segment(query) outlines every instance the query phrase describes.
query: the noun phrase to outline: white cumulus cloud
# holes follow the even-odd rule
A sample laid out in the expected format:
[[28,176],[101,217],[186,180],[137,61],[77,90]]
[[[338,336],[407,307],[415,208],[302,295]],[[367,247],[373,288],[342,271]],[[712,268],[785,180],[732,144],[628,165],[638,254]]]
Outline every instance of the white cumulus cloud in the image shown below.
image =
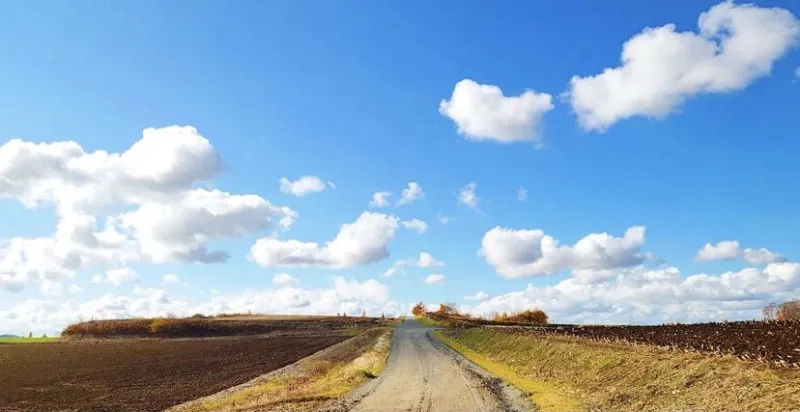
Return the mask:
[[558,241],[539,229],[529,230],[519,230],[500,227],[493,228],[486,232],[482,240],[482,247],[479,252],[486,260],[501,276],[509,278],[551,274],[567,269],[609,269],[633,266],[645,261],[648,255],[641,251],[645,236],[645,227],[635,226],[626,230],[624,237],[614,237],[606,233],[595,233],[587,235],[571,246],[559,245]]
[[716,244],[706,243],[697,253],[695,257],[695,261],[700,262],[727,260],[736,260],[740,255],[741,251],[740,246],[738,241],[721,241]]
[[285,177],[283,177],[279,180],[281,192],[293,195],[293,196],[302,197],[312,193],[323,191],[328,187],[335,187],[332,182],[325,183],[322,179],[317,176],[303,176],[296,180],[292,181]]
[[389,199],[391,195],[391,192],[387,191],[374,192],[368,206],[374,208],[386,207],[390,205]]
[[468,139],[477,141],[488,140],[503,143],[509,143],[525,141],[541,142],[540,131],[544,115],[553,109],[552,96],[546,93],[538,93],[533,90],[526,90],[518,96],[505,96],[499,86],[480,84],[470,79],[463,79],[456,84],[449,100],[440,101],[439,112],[456,123],[458,132]]
[[445,276],[441,274],[430,274],[424,279],[424,283],[428,285],[443,285],[445,280]]
[[278,207],[256,195],[235,195],[217,190],[195,189],[168,203],[147,203],[134,211],[123,214],[114,220],[120,227],[132,230],[140,245],[143,255],[153,262],[162,263],[173,261],[215,262],[228,260],[228,252],[208,249],[208,245],[212,239],[234,238],[271,228],[275,223],[282,228],[290,226],[298,214],[287,207]]
[[673,112],[687,99],[702,94],[730,92],[743,89],[759,78],[770,74],[773,64],[798,44],[800,36],[800,21],[788,10],[776,7],[770,8],[724,1],[698,16],[698,32],[678,32],[674,24],[645,29],[625,42],[622,49],[620,66],[604,69],[602,73],[585,77],[573,76],[567,94],[570,103],[582,127],[587,130],[603,131],[617,121],[635,116],[662,118]]
[[640,266],[612,271],[604,276],[585,278],[571,277],[552,286],[538,286],[528,285],[526,289],[496,296],[474,306],[467,306],[460,309],[475,315],[489,316],[498,312],[540,308],[546,311],[554,322],[565,323],[607,323],[618,324],[641,323],[661,323],[669,321],[696,322],[760,318],[760,309],[771,301],[782,302],[796,295],[800,290],[800,263],[772,263],[762,269],[748,268],[719,275],[699,274],[683,276],[677,268],[668,266],[657,269],[650,269]]
[[262,267],[314,267],[345,268],[377,262],[389,256],[388,245],[394,238],[400,220],[396,217],[374,212],[363,212],[355,222],[342,225],[336,237],[322,246],[315,242],[307,242],[295,240],[284,240],[273,237],[260,238],[252,247],[249,255],[252,260]]
[[477,210],[477,206],[480,200],[480,198],[476,195],[475,191],[477,186],[475,182],[470,182],[461,189],[459,193],[458,199],[458,203],[468,206],[469,208]]
[[409,182],[406,189],[402,190],[401,197],[397,204],[398,206],[402,205],[409,204],[424,197],[424,192],[419,184],[415,182]]
[[421,234],[427,232],[428,228],[427,223],[417,218],[413,218],[413,219],[401,222],[402,225],[407,229],[413,230]]
[[388,269],[383,274],[384,277],[390,277],[407,266],[415,266],[421,268],[427,268],[440,267],[445,265],[445,263],[436,259],[428,252],[420,252],[419,257],[415,258],[402,259],[397,261]]
[[432,255],[426,252],[421,252],[418,259],[416,260],[415,264],[421,268],[427,268],[443,266],[445,265],[444,262],[439,261],[435,259]]
[[33,143],[14,138],[0,146],[0,198],[14,199],[30,209],[42,205],[54,205],[57,213],[57,225],[52,236],[32,238],[14,237],[0,246],[0,289],[20,290],[26,281],[53,281],[71,278],[81,269],[121,267],[134,262],[160,263],[175,262],[219,262],[227,259],[228,252],[213,249],[212,244],[217,240],[235,238],[273,228],[287,228],[298,215],[291,209],[274,205],[257,195],[240,195],[209,188],[207,182],[222,170],[221,159],[209,141],[190,125],[145,129],[140,139],[122,153],[102,151],[87,152],[76,142]]
[[697,253],[694,260],[697,262],[736,260],[741,258],[747,263],[754,266],[786,262],[787,258],[780,254],[769,250],[765,248],[746,248],[742,250],[738,241],[733,240],[721,241],[716,244],[706,243]]
[[305,289],[288,286],[265,289],[251,289],[238,293],[216,293],[207,301],[193,302],[171,298],[164,289],[136,287],[131,296],[108,294],[89,300],[69,300],[65,301],[30,299],[0,310],[0,320],[5,332],[22,334],[32,330],[35,334],[59,332],[68,324],[82,320],[120,318],[174,316],[190,316],[196,313],[211,315],[223,313],[246,313],[327,315],[346,312],[350,315],[357,315],[365,311],[373,317],[384,313],[391,316],[407,313],[408,307],[390,299],[388,286],[373,279],[361,282],[334,276],[331,286],[325,288]]
[[763,265],[773,263],[781,263],[787,261],[786,257],[780,254],[776,253],[764,248],[755,249],[747,248],[743,252],[743,257],[746,262],[751,265]]

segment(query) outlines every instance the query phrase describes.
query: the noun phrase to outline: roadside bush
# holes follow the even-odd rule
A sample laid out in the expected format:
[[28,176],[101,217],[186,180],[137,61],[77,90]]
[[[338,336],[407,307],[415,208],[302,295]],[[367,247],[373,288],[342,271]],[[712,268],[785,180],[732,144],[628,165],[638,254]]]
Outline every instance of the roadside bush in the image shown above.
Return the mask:
[[163,318],[156,318],[150,323],[149,330],[150,334],[159,334],[163,331],[164,327],[167,323],[167,320]]
[[415,316],[423,316],[425,313],[425,307],[423,303],[424,302],[418,302],[412,309],[412,314]]
[[777,313],[777,320],[784,321],[800,321],[800,300],[791,300],[793,301],[788,301],[778,306]]
[[497,322],[528,323],[529,324],[544,325],[548,324],[548,317],[545,312],[539,309],[532,310],[527,310],[520,312],[515,312],[509,313],[505,312],[494,315],[493,321]]
[[440,315],[459,315],[459,314],[455,308],[455,303],[451,303],[447,302],[449,303],[441,303],[439,308],[436,313]]

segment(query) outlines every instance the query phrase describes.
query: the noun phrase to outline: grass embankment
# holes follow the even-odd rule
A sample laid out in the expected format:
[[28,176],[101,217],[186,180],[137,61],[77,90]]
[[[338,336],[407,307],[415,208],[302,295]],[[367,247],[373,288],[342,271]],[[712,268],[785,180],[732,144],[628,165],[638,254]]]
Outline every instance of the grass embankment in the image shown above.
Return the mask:
[[391,349],[391,329],[383,327],[368,330],[349,340],[302,360],[283,371],[266,375],[239,387],[232,388],[225,392],[185,404],[172,409],[177,412],[261,410],[261,408],[299,411],[315,410],[328,403],[344,396],[368,380],[377,376],[384,368]]
[[437,331],[438,337],[455,350],[490,372],[530,394],[532,401],[545,411],[588,410],[622,410],[655,411],[667,410],[740,411],[790,410],[800,404],[800,371],[777,369],[728,357],[716,357],[699,354],[690,354],[639,346],[624,346],[589,342],[574,338],[534,336],[518,333],[477,328]]
[[426,316],[416,316],[415,319],[421,324],[425,326],[432,327],[445,327],[447,323],[440,321],[438,321]]
[[0,344],[22,344],[45,343],[49,343],[58,342],[60,338],[54,337],[35,337],[31,338],[23,337],[2,337],[0,340]]

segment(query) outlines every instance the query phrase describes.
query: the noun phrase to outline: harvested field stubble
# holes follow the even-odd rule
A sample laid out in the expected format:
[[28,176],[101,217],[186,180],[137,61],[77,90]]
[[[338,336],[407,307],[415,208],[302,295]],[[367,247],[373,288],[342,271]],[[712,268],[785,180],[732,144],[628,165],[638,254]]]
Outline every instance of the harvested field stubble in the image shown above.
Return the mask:
[[538,327],[530,326],[494,326],[520,333],[569,336],[601,342],[628,344],[644,344],[687,352],[700,352],[718,355],[730,355],[746,360],[751,360],[785,367],[800,368],[800,321],[774,322],[746,321],[744,322],[665,325],[653,326],[615,326],[551,325]]
[[156,411],[240,384],[275,369],[282,367],[347,338],[345,334],[321,331],[316,337],[286,335],[278,337],[238,337],[202,339],[156,340],[117,340],[94,342],[73,342],[31,345],[0,345],[0,375],[2,382],[0,393],[0,411]]

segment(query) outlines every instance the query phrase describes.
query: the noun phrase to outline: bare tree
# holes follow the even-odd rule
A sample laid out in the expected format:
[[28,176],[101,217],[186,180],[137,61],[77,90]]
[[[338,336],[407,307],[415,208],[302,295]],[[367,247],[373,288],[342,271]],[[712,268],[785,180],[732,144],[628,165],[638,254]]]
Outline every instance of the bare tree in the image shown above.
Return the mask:
[[777,306],[773,301],[766,306],[762,309],[762,317],[764,321],[773,321],[776,319],[777,311]]

